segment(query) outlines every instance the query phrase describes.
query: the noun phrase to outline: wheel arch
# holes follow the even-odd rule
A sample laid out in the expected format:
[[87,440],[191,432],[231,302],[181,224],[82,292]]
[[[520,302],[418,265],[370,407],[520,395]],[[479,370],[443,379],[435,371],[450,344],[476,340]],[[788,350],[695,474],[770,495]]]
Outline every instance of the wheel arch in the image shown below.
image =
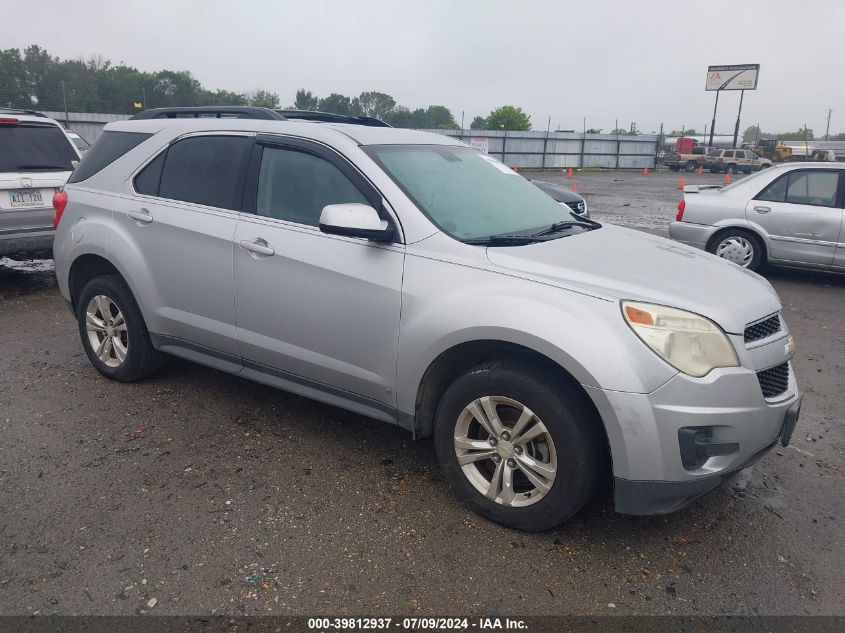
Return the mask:
[[437,406],[444,392],[455,379],[481,363],[497,360],[506,360],[522,366],[527,366],[560,381],[570,393],[575,395],[583,406],[588,407],[602,428],[603,447],[612,467],[612,451],[604,421],[590,395],[572,373],[555,360],[535,350],[520,344],[496,339],[477,339],[456,344],[440,353],[427,367],[417,388],[413,425],[415,438],[432,437]]
[[125,277],[111,261],[101,255],[90,253],[86,253],[75,258],[70,267],[68,275],[68,289],[72,307],[76,312],[78,298],[86,284],[94,278],[107,275],[118,275],[126,283]]

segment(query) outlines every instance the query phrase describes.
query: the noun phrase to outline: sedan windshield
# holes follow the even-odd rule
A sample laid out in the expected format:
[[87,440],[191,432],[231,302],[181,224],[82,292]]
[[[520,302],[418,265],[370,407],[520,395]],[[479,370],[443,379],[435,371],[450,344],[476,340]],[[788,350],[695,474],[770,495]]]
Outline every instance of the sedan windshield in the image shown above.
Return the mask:
[[597,224],[585,225],[583,220],[572,215],[562,206],[511,169],[488,155],[469,147],[426,145],[366,146],[367,152],[441,230],[462,241],[477,242],[494,237],[506,237],[512,243],[526,242],[513,237],[528,238],[540,233],[547,240],[556,232],[559,236],[596,228]]

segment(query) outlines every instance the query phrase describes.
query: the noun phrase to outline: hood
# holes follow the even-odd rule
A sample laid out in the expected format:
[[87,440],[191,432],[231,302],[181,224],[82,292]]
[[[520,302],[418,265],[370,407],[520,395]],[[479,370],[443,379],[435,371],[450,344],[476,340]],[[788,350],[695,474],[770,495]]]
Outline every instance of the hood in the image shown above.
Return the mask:
[[583,200],[583,197],[573,192],[565,186],[543,181],[530,180],[530,182],[559,202],[579,202]]
[[779,298],[768,281],[754,273],[702,251],[654,235],[611,225],[604,224],[602,228],[550,241],[518,247],[491,247],[487,249],[487,257],[494,265],[542,282],[604,298],[638,300],[684,309],[704,316],[716,322],[728,333],[741,334],[748,323],[780,310]]

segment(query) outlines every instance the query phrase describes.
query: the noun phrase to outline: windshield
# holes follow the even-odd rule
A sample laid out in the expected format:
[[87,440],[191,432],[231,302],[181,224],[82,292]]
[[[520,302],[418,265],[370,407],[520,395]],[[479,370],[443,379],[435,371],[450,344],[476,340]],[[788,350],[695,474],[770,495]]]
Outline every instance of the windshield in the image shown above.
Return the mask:
[[50,124],[27,124],[0,125],[0,172],[39,171],[72,171],[79,158],[77,153],[60,128]]
[[534,185],[506,166],[488,155],[469,147],[425,145],[396,146],[371,146],[364,148],[370,155],[441,230],[462,241],[476,240],[492,236],[530,233],[545,229],[556,223],[579,222],[567,210]]

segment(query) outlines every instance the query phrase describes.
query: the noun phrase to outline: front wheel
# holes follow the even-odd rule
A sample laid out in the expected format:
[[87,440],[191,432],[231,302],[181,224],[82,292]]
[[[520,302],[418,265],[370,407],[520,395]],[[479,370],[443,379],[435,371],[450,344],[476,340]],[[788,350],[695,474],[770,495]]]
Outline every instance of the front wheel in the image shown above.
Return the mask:
[[725,171],[725,172],[729,174],[733,174],[736,173],[737,169],[735,165],[731,164],[730,164],[726,166]]
[[139,308],[130,290],[121,277],[115,275],[94,278],[87,283],[80,294],[77,304],[77,314],[79,331],[86,354],[94,367],[107,378],[123,382],[135,381],[153,373],[160,363],[160,353],[153,348],[147,329]]
[[528,531],[539,531],[552,528],[574,515],[588,500],[600,479],[604,462],[601,423],[592,409],[578,393],[532,369],[501,362],[490,362],[478,366],[452,383],[442,398],[436,414],[434,440],[439,463],[447,481],[458,498],[475,512],[506,526]]

